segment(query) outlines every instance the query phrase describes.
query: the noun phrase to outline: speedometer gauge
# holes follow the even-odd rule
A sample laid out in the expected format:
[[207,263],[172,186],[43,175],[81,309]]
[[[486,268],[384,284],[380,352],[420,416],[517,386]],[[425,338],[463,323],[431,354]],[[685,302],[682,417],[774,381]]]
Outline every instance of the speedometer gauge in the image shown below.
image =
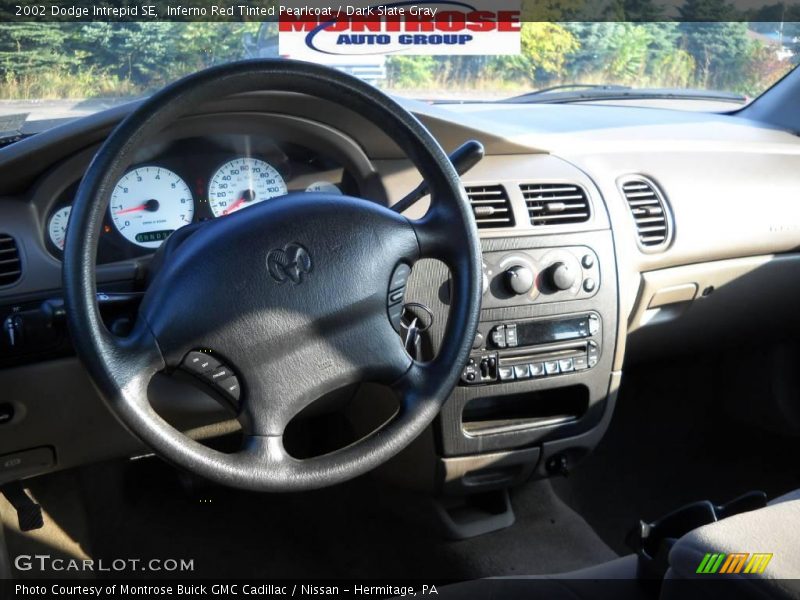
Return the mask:
[[264,161],[253,158],[239,158],[223,164],[213,176],[209,184],[209,204],[215,217],[219,217],[229,214],[247,206],[287,193],[287,187],[283,178],[275,168]]
[[112,219],[117,229],[127,240],[141,247],[156,248],[175,230],[192,222],[194,212],[194,204],[191,192],[186,183],[175,173],[167,169],[155,166],[144,166],[131,171],[121,178],[111,194],[110,208]]
[[65,206],[56,211],[50,218],[48,225],[48,234],[51,242],[60,250],[64,251],[65,240],[69,217],[71,212],[71,206]]

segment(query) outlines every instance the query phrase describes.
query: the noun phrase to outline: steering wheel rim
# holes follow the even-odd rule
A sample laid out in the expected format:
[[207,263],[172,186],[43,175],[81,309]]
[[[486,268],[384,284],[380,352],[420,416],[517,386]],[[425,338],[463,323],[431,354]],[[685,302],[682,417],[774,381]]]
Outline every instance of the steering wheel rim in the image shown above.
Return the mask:
[[[454,387],[470,351],[479,317],[482,273],[479,238],[465,190],[448,157],[424,126],[395,101],[367,83],[327,67],[287,60],[255,60],[222,65],[186,77],[148,98],[112,132],[95,156],[80,185],[73,207],[64,253],[63,276],[68,324],[76,351],[108,406],[127,429],[167,460],[221,484],[253,490],[284,491],[323,487],[363,474],[394,456],[429,425]],[[414,221],[365,200],[313,194],[292,195],[262,203],[204,225],[177,249],[175,257],[150,284],[131,335],[123,339],[110,333],[103,324],[96,301],[95,261],[101,226],[113,187],[132,162],[136,151],[149,137],[211,99],[260,90],[300,93],[347,106],[385,131],[421,172],[431,189],[431,207],[424,218]],[[150,406],[146,390],[155,373],[175,368],[191,346],[220,348],[244,373],[242,420],[246,441],[239,453],[223,454],[190,439],[165,422]],[[352,382],[357,375],[390,385],[400,398],[402,407],[392,420],[360,441],[329,454],[305,460],[295,459],[284,450],[281,429],[325,386]],[[446,263],[451,273],[451,307],[440,350],[430,363],[419,363],[401,355],[402,342],[387,339],[386,291],[395,266],[401,262],[412,264],[422,258],[436,258]],[[168,286],[185,296],[200,290],[213,302],[219,289],[193,267],[198,260],[208,261],[214,276],[237,288],[247,304],[246,314],[207,323],[184,323],[167,291]],[[280,286],[260,275],[267,270],[260,257],[270,231],[278,248],[293,237],[310,241],[311,253],[320,258],[305,286]],[[279,356],[267,342],[239,350],[231,336],[251,334],[282,326],[266,315],[278,309],[306,335],[295,352],[296,364]],[[326,375],[283,376],[291,367],[318,361],[330,350],[343,359]],[[260,258],[231,264],[223,242],[232,238]],[[336,293],[322,300],[321,286],[331,286]],[[381,293],[383,316],[378,316],[377,290]],[[322,232],[330,222],[338,228],[335,233]],[[267,392],[279,391],[279,398],[263,399]]]

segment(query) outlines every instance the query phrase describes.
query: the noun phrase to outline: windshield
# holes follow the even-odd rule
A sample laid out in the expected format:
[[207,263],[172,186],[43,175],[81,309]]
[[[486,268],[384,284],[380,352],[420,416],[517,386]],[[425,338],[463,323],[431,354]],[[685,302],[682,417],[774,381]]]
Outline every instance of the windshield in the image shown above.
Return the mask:
[[[800,23],[686,22],[527,22],[517,24],[519,33],[516,51],[496,55],[489,46],[481,55],[417,55],[362,51],[349,55],[322,55],[319,60],[360,77],[394,94],[430,101],[492,101],[548,88],[558,88],[538,97],[542,101],[559,100],[620,102],[633,100],[632,95],[607,94],[615,90],[667,90],[675,108],[690,108],[692,96],[680,97],[682,91],[726,92],[730,97],[696,96],[695,100],[720,100],[719,109],[732,109],[756,97],[794,67],[800,58]],[[285,44],[277,23],[203,22],[124,23],[120,22],[20,22],[0,24],[0,115],[27,114],[28,121],[82,115],[147,95],[183,75],[223,62],[258,57],[309,58],[293,54],[290,42]],[[306,29],[295,32],[307,41]]]

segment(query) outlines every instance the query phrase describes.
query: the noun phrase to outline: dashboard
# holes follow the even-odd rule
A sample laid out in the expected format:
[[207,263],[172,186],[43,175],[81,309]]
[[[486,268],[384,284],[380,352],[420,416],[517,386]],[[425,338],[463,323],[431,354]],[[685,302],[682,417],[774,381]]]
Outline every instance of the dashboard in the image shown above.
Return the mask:
[[[335,159],[303,145],[292,143],[278,143],[265,136],[223,134],[183,138],[149,146],[120,179],[112,191],[109,209],[104,220],[97,262],[103,264],[151,254],[176,230],[190,224],[223,217],[257,203],[290,193],[307,192],[361,196],[359,181]],[[47,208],[45,239],[49,250],[57,259],[62,256],[71,206],[81,180],[76,180],[65,188]]]
[[[731,116],[610,106],[432,105],[403,101],[448,151],[473,138],[484,144],[487,156],[463,177],[479,229],[484,259],[485,288],[479,326],[469,364],[452,366],[462,377],[437,420],[396,477],[443,493],[471,493],[554,473],[591,452],[607,429],[625,363],[658,359],[689,348],[751,343],[793,323],[800,284],[800,205],[796,202],[800,164],[798,136]],[[217,101],[180,120],[141,150],[112,193],[98,255],[97,280],[110,326],[122,326],[146,288],[148,263],[164,240],[179,227],[214,219],[288,193],[342,193],[392,207],[420,183],[419,173],[380,129],[346,108],[295,94],[265,93]],[[126,106],[75,121],[0,150],[0,253],[7,237],[15,245],[21,273],[11,284],[0,281],[0,323],[20,318],[25,334],[15,346],[0,336],[0,389],[8,390],[13,414],[4,422],[0,413],[0,457],[37,447],[54,448],[55,460],[35,473],[143,450],[108,414],[70,350],[68,333],[57,319],[61,286],[61,248],[75,191],[98,146],[133,106]],[[426,306],[430,319],[421,352],[433,356],[447,320],[449,270],[439,262],[421,261],[410,275],[402,301]],[[219,434],[225,418],[209,404],[198,418],[198,399],[169,382],[162,382],[166,411],[199,436]],[[429,201],[424,199],[403,213],[410,218],[422,217]]]

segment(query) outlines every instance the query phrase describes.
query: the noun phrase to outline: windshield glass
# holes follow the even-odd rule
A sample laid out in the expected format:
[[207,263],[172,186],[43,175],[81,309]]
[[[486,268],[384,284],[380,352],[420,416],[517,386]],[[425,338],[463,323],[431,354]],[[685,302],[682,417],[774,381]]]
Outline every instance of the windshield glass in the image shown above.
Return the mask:
[[[730,110],[756,97],[795,66],[800,58],[800,22],[700,22],[517,22],[519,34],[516,52],[497,55],[489,48],[479,55],[408,55],[403,53],[365,52],[344,56],[324,55],[318,61],[345,70],[395,94],[430,101],[491,101],[554,87],[558,88],[538,96],[537,101],[588,101],[617,103],[633,100],[637,90],[649,89],[653,100],[673,102],[675,108],[690,108],[692,96],[681,97],[683,91],[726,92],[730,97],[697,96],[693,100],[720,101],[710,109]],[[277,23],[208,22],[163,22],[141,23],[105,22],[21,22],[0,24],[0,114],[28,113],[28,120],[78,116],[147,95],[179,77],[218,63],[256,57],[309,58],[292,52],[291,44],[285,44]],[[295,32],[307,41],[307,30]]]

